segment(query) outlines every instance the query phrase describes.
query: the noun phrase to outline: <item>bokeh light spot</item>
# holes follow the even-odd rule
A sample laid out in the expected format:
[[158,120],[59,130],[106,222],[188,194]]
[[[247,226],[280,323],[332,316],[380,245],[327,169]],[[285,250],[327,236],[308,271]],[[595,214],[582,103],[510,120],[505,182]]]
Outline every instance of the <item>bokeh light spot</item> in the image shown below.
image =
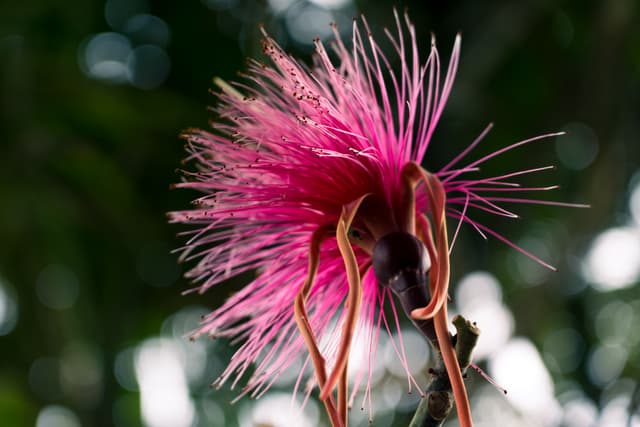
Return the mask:
[[[363,370],[367,371],[371,367],[371,377],[370,381],[372,385],[377,383],[384,377],[387,360],[386,356],[389,339],[387,334],[383,333],[379,334],[377,351],[371,353],[369,345],[369,337],[360,333],[355,336],[349,359],[349,368],[348,373],[349,379],[352,385]],[[397,359],[394,359],[393,363],[397,363]]]
[[539,353],[535,347],[528,339],[520,338],[514,338],[489,359],[489,371],[496,382],[508,390],[507,399],[518,409],[524,413],[533,416],[538,417],[543,425],[552,425],[560,419],[562,413],[559,404],[554,397],[553,383],[550,375],[543,363]]
[[295,0],[268,0],[269,8],[270,8],[272,12],[277,14],[285,12],[291,5],[295,3]]
[[[414,330],[406,328],[401,330],[405,354],[407,362],[407,368],[411,374],[417,375],[423,371],[430,358],[429,349],[424,338]],[[394,375],[400,378],[407,378],[407,373],[396,352],[396,349],[402,352],[398,335],[394,333],[393,342],[389,339],[385,347],[384,358],[386,369]]]
[[138,385],[135,374],[135,348],[127,348],[117,353],[114,363],[114,375],[119,385],[129,391],[138,391]]
[[562,129],[567,133],[556,138],[555,146],[557,155],[560,160],[567,168],[575,170],[581,170],[589,166],[595,159],[598,153],[599,147],[598,139],[595,133],[590,127],[583,123],[569,123]]
[[395,408],[402,399],[404,394],[403,389],[404,384],[400,384],[397,379],[391,378],[387,378],[382,384],[382,396],[384,400],[384,405],[388,408]]
[[511,338],[515,325],[512,312],[501,303],[502,293],[500,284],[494,276],[484,271],[477,271],[465,275],[456,286],[456,296],[455,300],[457,311],[463,314],[468,319],[477,323],[482,331],[482,339],[478,343],[474,351],[474,357],[478,360],[485,358],[502,347]]
[[166,22],[160,18],[156,16],[148,14],[138,14],[129,18],[125,26],[124,30],[136,43],[143,44],[154,44],[163,47],[169,43],[170,37],[170,30]]
[[581,361],[585,345],[584,340],[580,334],[572,328],[553,329],[545,338],[543,346],[544,358],[549,362],[549,366],[561,373],[569,373],[575,371]]
[[636,224],[640,225],[640,172],[636,172],[634,176],[635,179],[632,179],[633,187],[632,187],[629,199],[629,208],[633,218]]
[[636,391],[637,386],[639,385],[636,379],[622,377],[615,380],[605,386],[600,395],[600,404],[603,406],[611,402],[616,400],[620,401],[620,399],[625,400],[629,403],[630,398]]
[[331,35],[330,23],[334,21],[333,15],[328,11],[315,5],[300,3],[302,4],[296,4],[289,8],[286,18],[286,26],[289,33],[294,40],[299,43],[308,45],[313,43],[313,39],[317,37],[321,39],[325,39]]
[[18,318],[18,305],[16,300],[10,287],[5,283],[0,276],[0,337],[9,334],[16,326]]
[[[206,375],[207,364],[207,340],[200,340],[193,342],[184,339],[178,342],[185,358],[184,372],[190,385],[198,386],[211,382],[211,378]],[[212,357],[210,362],[219,363],[219,359]]]
[[[274,382],[274,386],[287,387],[292,386],[300,375],[303,366],[303,362],[299,357],[291,363],[291,364],[281,371],[278,377]],[[311,373],[307,369],[307,374]]]
[[195,416],[195,409],[190,397],[184,371],[184,362],[181,352],[171,340],[161,339],[148,339],[138,348],[135,358],[135,369],[140,391],[141,414],[145,425],[149,427],[190,427]]
[[[516,427],[532,427],[523,419],[527,416],[520,415],[509,402],[503,395],[499,395],[493,387],[489,386],[485,386],[471,399],[474,427],[493,427],[497,426]],[[454,422],[448,422],[445,427],[458,427],[458,424]],[[535,427],[548,426],[545,424],[539,423]]]
[[98,34],[92,37],[85,43],[80,46],[79,55],[79,60],[81,68],[89,77],[111,83],[123,83],[127,81],[129,73],[127,65],[127,60],[131,52],[131,45],[128,39],[120,34],[112,32],[107,32]]
[[500,284],[496,278],[488,272],[484,271],[477,271],[465,275],[456,286],[456,304],[459,308],[466,307],[488,301],[499,302],[503,299]]
[[583,397],[573,399],[567,402],[563,406],[563,426],[570,427],[593,427],[595,426],[598,413],[596,406],[588,399]]
[[599,310],[595,320],[595,324],[596,334],[603,343],[614,344],[628,345],[627,341],[634,323],[634,314],[631,305],[619,300],[616,300],[609,303]]
[[143,45],[135,48],[128,57],[127,63],[129,70],[129,79],[131,84],[136,87],[142,89],[152,89],[161,85],[169,75],[170,67],[170,59],[163,49],[154,45]]
[[[519,283],[524,286],[535,286],[546,282],[552,271],[546,268],[526,257],[521,256],[513,252],[512,257],[517,266],[520,279]],[[543,239],[528,237],[518,241],[518,245],[525,248],[529,251],[542,259],[548,260],[552,258],[550,249]]]
[[582,270],[583,276],[592,284],[595,289],[602,291],[609,291],[627,287],[635,283],[640,277],[640,230],[632,227],[620,227],[607,229],[595,238],[585,259]]
[[336,9],[344,7],[351,4],[351,0],[309,0],[310,2],[319,6],[323,8],[332,9]]
[[79,295],[79,285],[77,277],[74,272],[65,266],[58,264],[53,264],[44,268],[41,272],[37,280],[36,287],[36,292],[40,301],[47,307],[58,310],[63,310],[72,307],[76,301]]
[[599,418],[597,424],[598,427],[640,427],[640,416],[637,414],[629,414],[630,402],[630,396],[620,396],[608,402],[602,410]]
[[255,401],[249,411],[240,411],[240,427],[268,426],[275,427],[311,427],[318,424],[319,412],[316,404],[312,401],[308,401],[303,409],[299,402],[292,402],[292,396],[288,393],[281,393],[273,392],[267,394],[260,399]]
[[208,312],[205,308],[198,306],[187,306],[167,318],[163,323],[161,329],[162,335],[170,339],[181,353],[184,362],[184,371],[190,385],[197,387],[203,385],[211,381],[205,372],[210,366],[217,367],[220,363],[219,357],[213,352],[206,353],[217,345],[216,341],[203,339],[192,341],[186,337],[195,330],[201,320],[201,317]]
[[81,427],[81,423],[75,413],[65,407],[57,405],[51,405],[43,408],[39,413],[36,422],[36,427]]
[[489,356],[500,350],[508,341],[512,335],[515,327],[515,322],[511,311],[502,304],[494,302],[488,302],[484,304],[477,304],[469,307],[465,307],[463,311],[465,317],[476,323],[481,330],[481,338],[478,342],[474,350],[474,358],[478,361]]
[[590,355],[588,363],[588,374],[592,383],[599,386],[603,386],[616,379],[622,371],[626,363],[628,356],[628,352],[626,348],[618,344],[604,344],[598,346]]
[[166,319],[163,323],[161,329],[162,335],[169,338],[173,338],[177,340],[183,340],[199,326],[203,316],[209,313],[209,310],[201,306],[191,305],[183,308]]
[[[634,299],[629,304],[634,318],[632,322],[632,326],[628,332],[626,339],[627,339],[627,345],[630,347],[636,346],[640,344],[640,328],[632,327],[640,323],[640,299]],[[640,369],[640,358],[632,358],[631,362],[635,362]]]
[[65,394],[72,396],[77,402],[81,402],[86,406],[92,406],[98,403],[102,395],[102,368],[98,354],[96,350],[84,342],[74,341],[67,345],[64,349],[60,360],[61,374],[61,384]]

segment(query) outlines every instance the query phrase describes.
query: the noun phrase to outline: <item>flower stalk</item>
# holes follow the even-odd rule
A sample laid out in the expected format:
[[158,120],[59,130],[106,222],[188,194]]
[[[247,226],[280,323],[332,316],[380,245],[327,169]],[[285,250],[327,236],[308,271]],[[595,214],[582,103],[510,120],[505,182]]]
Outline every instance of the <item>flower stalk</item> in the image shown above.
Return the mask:
[[[448,376],[444,367],[444,362],[440,353],[437,349],[434,353],[436,357],[435,367],[430,370],[431,380],[425,391],[425,398],[420,403],[408,427],[440,427],[450,414],[454,405],[453,394]],[[481,331],[474,324],[459,315],[452,320],[458,334],[452,340],[455,344],[456,355],[461,371],[465,374],[471,363],[472,355]]]

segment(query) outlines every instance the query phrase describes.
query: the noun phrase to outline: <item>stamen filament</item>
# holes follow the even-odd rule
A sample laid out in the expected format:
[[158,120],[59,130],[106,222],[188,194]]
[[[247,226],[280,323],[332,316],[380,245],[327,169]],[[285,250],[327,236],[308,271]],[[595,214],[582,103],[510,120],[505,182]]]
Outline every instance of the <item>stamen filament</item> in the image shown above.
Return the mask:
[[329,395],[341,377],[344,377],[346,382],[346,374],[351,344],[357,322],[362,300],[362,291],[359,268],[356,258],[350,243],[347,231],[357,210],[366,196],[364,196],[348,206],[343,207],[343,211],[336,228],[336,236],[339,249],[345,264],[347,279],[349,286],[349,290],[347,298],[347,311],[345,315],[340,342],[335,364],[327,382],[322,389],[321,394],[321,400]]
[[[326,375],[325,360],[320,351],[314,334],[309,322],[305,306],[306,300],[318,270],[320,250],[320,244],[327,235],[327,231],[326,227],[320,227],[312,234],[309,251],[309,262],[307,276],[302,286],[295,299],[294,306],[294,314],[296,323],[304,340],[310,355],[314,368],[316,379],[321,390],[324,386],[326,382]],[[329,416],[331,423],[333,427],[346,427],[339,415],[336,409],[333,395],[329,395],[321,399]]]

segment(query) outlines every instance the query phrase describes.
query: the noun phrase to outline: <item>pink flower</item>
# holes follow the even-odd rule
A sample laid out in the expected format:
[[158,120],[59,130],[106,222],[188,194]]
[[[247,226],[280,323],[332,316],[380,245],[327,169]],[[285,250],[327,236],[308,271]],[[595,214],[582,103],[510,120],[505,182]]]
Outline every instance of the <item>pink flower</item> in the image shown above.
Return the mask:
[[[205,318],[194,336],[227,337],[242,344],[216,383],[221,385],[231,380],[232,387],[254,367],[242,394],[260,396],[291,363],[302,356],[313,363],[328,411],[334,410],[332,389],[344,369],[354,333],[367,343],[370,360],[375,357],[380,328],[391,329],[381,307],[388,303],[396,311],[390,288],[379,285],[371,265],[372,244],[391,230],[404,230],[423,239],[431,261],[429,308],[412,312],[413,318],[439,318],[446,331],[446,300],[448,281],[448,244],[444,213],[457,222],[454,238],[462,222],[469,224],[482,235],[496,237],[541,263],[545,263],[471,217],[474,211],[483,211],[506,217],[515,217],[502,203],[555,203],[501,195],[548,188],[522,188],[511,179],[548,168],[524,170],[478,179],[478,166],[503,152],[556,134],[549,134],[521,141],[460,167],[462,160],[490,130],[490,126],[468,147],[434,175],[422,170],[420,166],[451,90],[458,63],[461,38],[456,38],[448,66],[444,75],[434,41],[425,63],[420,62],[413,25],[405,18],[408,41],[397,13],[397,34],[385,31],[394,48],[394,58],[387,58],[371,36],[365,19],[363,34],[355,21],[349,47],[335,29],[334,56],[328,55],[322,42],[315,41],[314,65],[311,69],[287,55],[265,32],[263,45],[270,64],[251,61],[242,83],[217,82],[221,89],[212,131],[191,130],[186,133],[189,158],[197,167],[177,187],[195,189],[203,193],[193,209],[170,213],[171,220],[193,226],[182,252],[182,260],[198,262],[188,273],[200,293],[240,273],[256,271],[253,280]],[[370,393],[367,370],[372,363],[363,363],[350,397],[365,383],[365,395]],[[343,413],[346,389],[338,393],[338,412]],[[390,65],[399,58],[400,69],[395,73]],[[401,345],[398,351],[400,362],[406,366]],[[324,362],[333,369],[328,378]]]

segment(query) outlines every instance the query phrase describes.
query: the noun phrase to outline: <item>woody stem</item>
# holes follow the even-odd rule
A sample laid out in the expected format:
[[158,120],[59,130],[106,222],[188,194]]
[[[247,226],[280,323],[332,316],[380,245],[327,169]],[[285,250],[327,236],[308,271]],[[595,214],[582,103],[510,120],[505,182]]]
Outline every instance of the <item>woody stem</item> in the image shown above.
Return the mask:
[[[409,427],[440,427],[451,412],[454,402],[451,386],[441,353],[436,350],[436,364],[432,371],[432,378],[425,392],[426,397],[420,402]],[[480,331],[476,326],[461,316],[456,316],[453,320],[457,333],[455,340],[455,351],[462,372],[466,371],[471,361],[471,356],[477,342]]]

